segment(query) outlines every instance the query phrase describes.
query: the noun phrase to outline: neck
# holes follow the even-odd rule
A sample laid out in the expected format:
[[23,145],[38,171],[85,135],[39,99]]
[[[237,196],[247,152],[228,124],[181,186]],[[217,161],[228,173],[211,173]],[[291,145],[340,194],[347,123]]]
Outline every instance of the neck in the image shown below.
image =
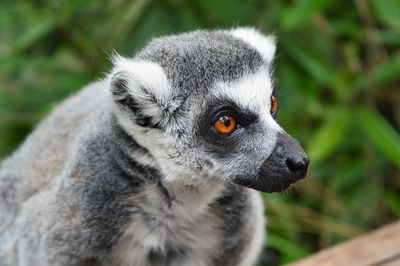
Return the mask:
[[225,186],[222,181],[214,180],[209,180],[198,185],[190,185],[186,184],[181,181],[164,182],[160,182],[160,189],[162,194],[164,194],[164,200],[168,202],[167,206],[162,211],[173,212],[178,211],[178,214],[181,210],[185,213],[179,213],[183,216],[191,217],[195,217],[204,213],[211,202],[213,202],[222,192]]

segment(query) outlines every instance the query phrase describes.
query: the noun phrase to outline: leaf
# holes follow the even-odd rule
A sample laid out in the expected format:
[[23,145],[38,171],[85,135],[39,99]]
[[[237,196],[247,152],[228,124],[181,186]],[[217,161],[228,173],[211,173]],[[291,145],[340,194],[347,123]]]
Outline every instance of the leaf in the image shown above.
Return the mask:
[[359,122],[366,135],[370,138],[373,144],[390,160],[397,165],[400,166],[400,135],[378,112],[374,111],[364,108],[360,108],[357,112]]
[[376,15],[380,21],[388,26],[395,28],[400,29],[400,4],[398,0],[371,0],[371,3],[374,11]]
[[400,45],[400,33],[398,30],[394,29],[383,29],[379,31],[378,30],[377,34],[379,37],[379,41],[382,43],[390,45]]
[[282,44],[287,51],[293,59],[301,65],[313,78],[317,80],[320,84],[330,86],[340,86],[340,81],[331,73],[335,73],[335,69],[331,69],[323,60],[323,59],[316,56],[310,53],[310,50],[299,46],[288,40],[284,40],[286,41],[282,41]]
[[125,42],[128,37],[129,39],[129,34],[130,30],[134,29],[136,25],[140,22],[140,17],[144,16],[146,8],[152,2],[149,0],[136,0],[138,1],[126,2],[121,2],[119,7],[115,7],[111,20],[110,27],[108,31],[112,32],[114,41],[118,43]]
[[242,23],[249,20],[251,17],[252,11],[248,2],[244,1],[221,0],[217,1],[211,0],[200,0],[196,2],[204,9],[219,19],[223,22],[228,25],[233,24]]
[[358,158],[351,159],[353,160],[348,159],[344,161],[341,165],[341,171],[330,175],[334,178],[330,178],[330,183],[332,188],[336,193],[345,191],[348,189],[350,189],[363,181],[363,174],[366,168],[365,161],[361,160]]
[[181,12],[179,12],[180,18],[180,23],[179,23],[186,31],[190,30],[194,30],[201,27],[202,25],[202,21],[192,9],[185,5],[184,4],[181,8]]
[[267,241],[268,245],[278,250],[286,257],[288,261],[295,260],[304,257],[310,253],[309,246],[299,245],[276,234],[268,234],[267,237]]
[[54,20],[50,18],[47,18],[47,19],[35,25],[28,30],[17,39],[14,45],[14,50],[18,53],[23,51],[27,49],[33,45],[40,39],[51,32],[55,27],[56,25]]
[[372,73],[371,77],[374,83],[378,85],[381,85],[398,79],[400,75],[400,53],[399,53],[395,55],[394,55],[387,61],[375,67],[374,71]]
[[307,23],[314,14],[318,12],[322,11],[328,7],[332,1],[330,0],[301,0],[294,6],[284,11],[281,17],[281,23],[283,28],[287,30],[292,30],[300,27]]
[[331,155],[339,148],[341,143],[345,137],[350,125],[350,121],[349,117],[344,113],[339,111],[328,117],[324,123],[311,138],[311,140],[308,147],[308,151],[310,158],[313,163],[316,163],[326,159]]
[[395,216],[400,217],[400,199],[398,196],[398,195],[391,191],[387,191],[385,194],[385,198],[384,199],[389,209]]
[[[145,14],[142,14],[140,19],[134,29],[130,33],[124,43],[122,52],[124,52],[129,55],[134,51],[141,47],[153,37],[162,35],[168,32],[173,32],[176,28],[175,21],[176,15],[170,12],[165,12],[165,7],[162,2],[152,2],[150,6],[146,10]],[[160,23],[161,20],[164,23]]]

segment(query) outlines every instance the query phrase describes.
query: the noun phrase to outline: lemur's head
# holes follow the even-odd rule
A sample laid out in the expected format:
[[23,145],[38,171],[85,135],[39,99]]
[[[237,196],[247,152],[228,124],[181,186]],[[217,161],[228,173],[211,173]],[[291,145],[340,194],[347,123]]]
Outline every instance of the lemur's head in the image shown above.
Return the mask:
[[251,28],[238,28],[233,30],[199,31],[154,39],[134,57],[129,59],[117,56],[114,59],[114,68],[108,79],[113,100],[115,114],[120,124],[141,145],[148,149],[166,180],[181,180],[188,183],[199,182],[209,179],[220,179],[266,192],[282,191],[306,175],[309,160],[299,143],[288,135],[276,122],[277,106],[277,98],[271,72],[271,66],[275,50],[274,37],[266,36]]

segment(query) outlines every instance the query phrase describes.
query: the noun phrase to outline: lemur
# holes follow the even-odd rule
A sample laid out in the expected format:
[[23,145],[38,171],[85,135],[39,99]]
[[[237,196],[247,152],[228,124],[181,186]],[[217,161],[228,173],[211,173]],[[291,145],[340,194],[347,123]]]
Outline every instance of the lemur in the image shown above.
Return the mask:
[[132,57],[113,56],[113,69],[105,78],[89,85],[57,107],[33,132],[16,152],[2,162],[0,174],[0,265],[45,265],[200,266],[241,266],[254,265],[263,245],[264,227],[263,204],[259,192],[281,192],[306,175],[309,159],[297,141],[288,135],[277,123],[277,96],[272,75],[272,64],[276,47],[274,37],[265,35],[255,29],[245,27],[223,30],[201,30],[153,39]]

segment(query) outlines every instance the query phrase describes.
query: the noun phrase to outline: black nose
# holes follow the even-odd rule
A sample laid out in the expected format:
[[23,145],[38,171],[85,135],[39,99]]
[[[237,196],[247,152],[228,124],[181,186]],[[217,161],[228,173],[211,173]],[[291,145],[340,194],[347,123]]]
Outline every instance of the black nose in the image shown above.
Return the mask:
[[305,157],[301,158],[287,158],[285,162],[289,170],[294,174],[299,177],[304,177],[307,171],[308,166],[309,162],[310,161],[308,157]]

